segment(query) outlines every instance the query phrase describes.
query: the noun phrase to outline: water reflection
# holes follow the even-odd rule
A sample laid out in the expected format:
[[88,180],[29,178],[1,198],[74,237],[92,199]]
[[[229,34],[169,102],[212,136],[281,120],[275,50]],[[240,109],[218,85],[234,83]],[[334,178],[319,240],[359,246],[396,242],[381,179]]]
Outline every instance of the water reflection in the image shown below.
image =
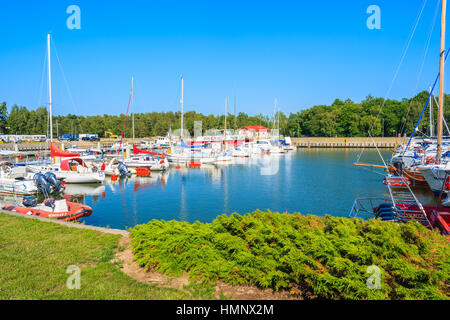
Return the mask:
[[[204,165],[200,168],[172,167],[165,173],[152,172],[151,177],[126,177],[113,181],[108,178],[103,185],[66,185],[65,196],[91,206],[94,210],[92,216],[82,219],[87,224],[123,229],[155,219],[210,222],[219,214],[237,212],[243,214],[257,209],[284,212],[300,212],[304,214],[347,216],[353,204],[354,199],[358,197],[389,197],[387,189],[382,183],[384,173],[382,169],[362,167],[357,167],[353,165],[360,151],[355,149],[307,149],[279,156],[263,156],[259,158],[235,158],[231,164],[221,165]],[[418,198],[425,204],[434,204],[436,200],[427,188],[413,187]],[[364,155],[364,163],[380,163],[379,156],[376,151],[365,150]],[[278,166],[275,175],[262,175],[262,169],[269,161],[275,160]],[[383,157],[389,158],[391,152],[383,152]],[[11,195],[8,200],[0,199],[11,203]]]

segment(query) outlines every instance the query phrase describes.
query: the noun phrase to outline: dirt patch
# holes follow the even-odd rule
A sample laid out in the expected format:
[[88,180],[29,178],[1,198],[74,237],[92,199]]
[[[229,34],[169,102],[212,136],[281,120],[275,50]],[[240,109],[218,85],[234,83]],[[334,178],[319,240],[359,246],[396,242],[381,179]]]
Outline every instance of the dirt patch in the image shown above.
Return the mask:
[[[186,273],[179,277],[170,277],[161,273],[153,271],[148,271],[136,264],[131,249],[129,236],[125,235],[119,239],[119,249],[115,256],[115,262],[120,262],[122,271],[134,279],[143,283],[152,284],[168,288],[173,288],[185,291],[184,286],[191,284]],[[276,292],[271,289],[263,290],[253,286],[235,286],[219,281],[216,285],[215,297],[218,298],[222,295],[235,300],[286,300],[301,299],[300,292],[291,293],[287,291]]]

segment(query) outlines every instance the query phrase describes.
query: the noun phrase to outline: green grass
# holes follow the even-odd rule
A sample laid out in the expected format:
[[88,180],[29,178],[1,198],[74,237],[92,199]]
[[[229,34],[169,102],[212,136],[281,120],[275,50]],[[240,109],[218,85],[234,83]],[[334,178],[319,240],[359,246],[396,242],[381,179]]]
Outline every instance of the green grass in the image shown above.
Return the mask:
[[[175,289],[159,288],[154,285],[147,285],[134,280],[120,270],[119,266],[111,262],[120,236],[93,231],[67,227],[56,224],[18,217],[0,213],[0,299],[179,299],[192,298],[189,294]],[[81,289],[69,290],[65,284],[70,275],[65,272],[70,265],[77,265],[81,270]]]
[[[331,217],[303,216],[299,214],[284,214],[257,211],[243,216],[238,214],[220,216],[211,223],[190,223],[174,221],[154,221],[134,227],[131,231],[133,253],[140,265],[172,275],[180,275],[186,271],[193,280],[213,283],[220,279],[231,284],[255,285],[261,288],[285,289],[305,295],[331,299],[448,299],[450,294],[450,249],[448,240],[436,231],[431,231],[416,223],[400,224],[379,221]],[[381,290],[370,290],[366,284],[368,278],[367,267],[375,265],[381,269]]]

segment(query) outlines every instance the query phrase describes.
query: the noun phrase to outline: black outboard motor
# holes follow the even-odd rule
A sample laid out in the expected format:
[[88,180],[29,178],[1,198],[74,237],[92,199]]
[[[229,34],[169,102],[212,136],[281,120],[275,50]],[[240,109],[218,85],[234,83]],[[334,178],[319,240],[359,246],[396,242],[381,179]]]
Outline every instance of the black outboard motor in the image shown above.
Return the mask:
[[36,206],[37,202],[36,203],[36,198],[32,196],[25,196],[23,199],[23,205],[26,207],[32,207]]
[[55,207],[55,199],[47,199],[44,203],[45,206],[50,207],[51,207],[53,211]]
[[57,179],[55,174],[52,172],[46,172],[44,176],[50,186],[53,187],[53,191],[61,192],[59,191],[61,191],[63,186],[62,186],[61,182]]
[[118,165],[118,169],[120,174],[124,176],[128,176],[131,175],[127,167],[123,162],[119,162]]
[[50,188],[51,190],[50,186],[45,177],[42,173],[36,173],[33,177],[34,182],[40,193],[48,194],[51,192]]

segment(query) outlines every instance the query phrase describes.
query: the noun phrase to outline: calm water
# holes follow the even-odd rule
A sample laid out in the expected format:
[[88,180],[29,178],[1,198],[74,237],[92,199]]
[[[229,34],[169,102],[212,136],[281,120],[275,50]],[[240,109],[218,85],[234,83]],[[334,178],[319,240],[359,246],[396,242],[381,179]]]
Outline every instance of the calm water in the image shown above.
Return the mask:
[[[382,169],[362,167],[352,165],[361,151],[352,149],[313,149],[295,152],[285,155],[266,157],[259,159],[236,159],[236,163],[227,165],[205,167],[198,169],[178,169],[172,168],[165,174],[152,173],[152,177],[140,177],[124,179],[113,182],[108,179],[105,184],[100,186],[80,185],[66,185],[66,193],[93,208],[93,214],[83,219],[86,224],[123,229],[155,219],[210,222],[219,214],[236,212],[243,213],[269,209],[280,212],[299,212],[304,214],[347,216],[356,197],[388,197],[387,188],[382,184],[383,174]],[[381,163],[377,151],[365,150],[361,158],[362,163]],[[430,203],[433,198],[432,193],[425,189],[415,189],[417,197],[425,203]],[[390,152],[382,152],[384,159],[390,158]],[[279,162],[265,162],[275,157]],[[267,170],[268,163],[273,163],[272,167]],[[268,172],[277,172],[272,175],[264,175]]]

